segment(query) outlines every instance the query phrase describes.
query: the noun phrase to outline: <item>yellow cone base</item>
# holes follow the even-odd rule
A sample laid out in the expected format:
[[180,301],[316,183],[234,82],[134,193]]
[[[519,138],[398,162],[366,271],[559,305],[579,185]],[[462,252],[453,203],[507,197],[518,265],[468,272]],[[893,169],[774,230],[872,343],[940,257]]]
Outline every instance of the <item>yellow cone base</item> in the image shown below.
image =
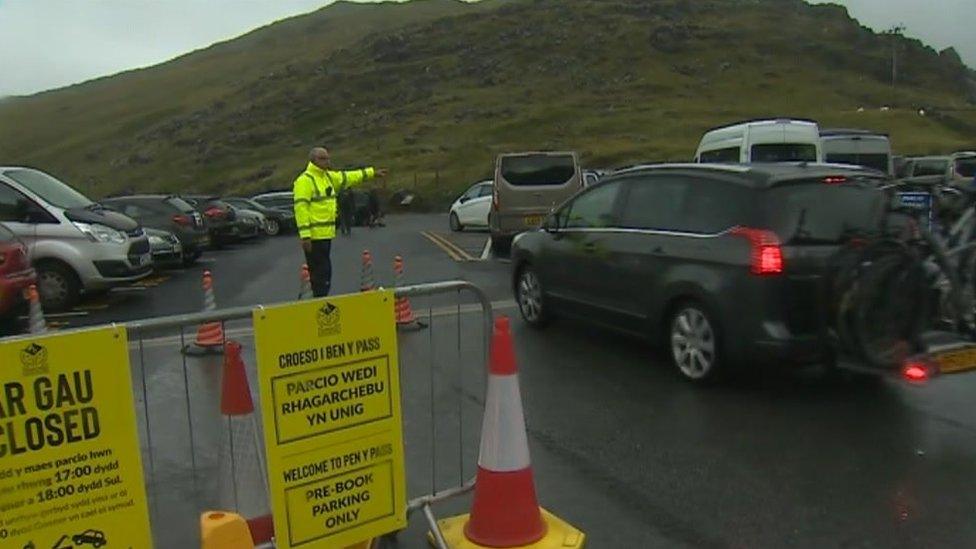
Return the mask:
[[214,511],[202,513],[200,518],[201,532],[201,549],[250,549],[254,547],[247,523],[241,516],[230,512]]
[[[547,533],[543,538],[533,544],[520,546],[511,549],[560,549],[583,548],[585,544],[585,534],[571,525],[540,507],[547,529]],[[471,542],[464,535],[464,527],[470,516],[466,514],[450,518],[439,520],[438,524],[446,542],[451,549],[492,549]],[[428,533],[428,540],[433,546],[434,542],[433,534]]]

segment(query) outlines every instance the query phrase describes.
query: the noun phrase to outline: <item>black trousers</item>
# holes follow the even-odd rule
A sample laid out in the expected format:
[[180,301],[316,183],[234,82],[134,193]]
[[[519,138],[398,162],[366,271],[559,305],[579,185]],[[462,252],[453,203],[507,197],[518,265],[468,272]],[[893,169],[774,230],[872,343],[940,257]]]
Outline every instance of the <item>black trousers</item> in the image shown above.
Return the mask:
[[306,253],[306,262],[309,268],[312,288],[314,297],[323,297],[329,294],[331,286],[332,267],[331,258],[331,239],[324,239],[322,240],[312,240],[311,245],[311,251]]

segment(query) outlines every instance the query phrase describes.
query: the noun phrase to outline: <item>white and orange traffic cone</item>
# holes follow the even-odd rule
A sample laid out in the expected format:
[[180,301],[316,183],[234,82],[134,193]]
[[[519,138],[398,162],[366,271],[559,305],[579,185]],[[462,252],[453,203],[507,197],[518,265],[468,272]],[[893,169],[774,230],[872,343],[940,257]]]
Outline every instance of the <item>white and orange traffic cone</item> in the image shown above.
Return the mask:
[[[222,322],[210,322],[199,325],[195,341],[183,349],[184,354],[197,355],[212,353],[219,353],[223,351],[224,337]],[[217,308],[213,291],[213,284],[211,272],[207,269],[203,275],[202,284],[204,295],[204,312],[213,311]]]
[[30,334],[42,334],[48,331],[47,325],[40,302],[39,295],[36,286],[32,284],[26,291],[27,297],[29,304],[29,311],[28,322]]
[[[420,329],[426,327],[426,324],[417,319],[414,314],[409,300],[406,296],[396,298],[395,304],[396,322],[398,328],[405,329]],[[394,262],[395,288],[399,288],[403,287],[403,275],[404,271],[403,260],[401,256],[396,256]]]
[[361,282],[360,287],[360,292],[366,292],[374,290],[376,287],[373,272],[373,261],[372,256],[369,250],[363,250],[362,255]]
[[298,298],[300,300],[313,299],[313,293],[310,276],[310,272],[307,264],[302,264],[300,272],[300,292]]
[[225,352],[222,371],[220,411],[227,423],[227,434],[221,446],[220,459],[222,469],[219,481],[220,502],[222,506],[233,510],[245,518],[254,545],[270,542],[274,534],[273,524],[268,494],[267,474],[261,454],[262,446],[252,397],[244,363],[241,354],[241,344],[229,339],[225,345]]
[[448,546],[454,548],[581,548],[585,542],[585,534],[541,508],[538,504],[531,465],[514,352],[508,317],[500,317],[495,320],[490,349],[489,375],[474,496],[470,514],[438,521],[438,525]]

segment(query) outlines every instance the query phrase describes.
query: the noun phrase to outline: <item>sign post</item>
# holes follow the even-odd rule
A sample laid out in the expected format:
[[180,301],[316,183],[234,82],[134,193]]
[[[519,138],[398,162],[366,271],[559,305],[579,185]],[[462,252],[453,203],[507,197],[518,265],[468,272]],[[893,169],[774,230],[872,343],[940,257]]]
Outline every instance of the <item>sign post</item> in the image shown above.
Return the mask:
[[149,548],[152,542],[137,431],[126,334],[123,328],[111,327],[0,342],[0,524],[0,547],[22,548],[113,547]]
[[399,379],[393,291],[376,291],[255,310],[254,315],[255,339],[265,442],[267,448],[269,480],[277,548],[340,548],[406,527],[406,500]]

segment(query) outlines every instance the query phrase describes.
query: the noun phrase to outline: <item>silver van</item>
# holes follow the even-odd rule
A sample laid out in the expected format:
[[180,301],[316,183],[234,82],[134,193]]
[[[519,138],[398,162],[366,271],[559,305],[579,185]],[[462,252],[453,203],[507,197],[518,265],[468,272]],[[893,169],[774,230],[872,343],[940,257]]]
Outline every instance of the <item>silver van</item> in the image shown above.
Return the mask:
[[83,292],[95,292],[109,289],[118,284],[138,280],[151,274],[153,265],[149,241],[139,224],[125,215],[102,207],[68,185],[41,171],[23,167],[0,167],[0,220],[28,246],[32,262],[38,274],[38,287],[43,306],[50,310],[61,310],[71,307]]
[[493,247],[497,250],[506,250],[515,234],[538,227],[546,216],[562,203],[584,187],[584,180],[576,152],[525,152],[499,155],[496,163],[491,210],[488,215]]

